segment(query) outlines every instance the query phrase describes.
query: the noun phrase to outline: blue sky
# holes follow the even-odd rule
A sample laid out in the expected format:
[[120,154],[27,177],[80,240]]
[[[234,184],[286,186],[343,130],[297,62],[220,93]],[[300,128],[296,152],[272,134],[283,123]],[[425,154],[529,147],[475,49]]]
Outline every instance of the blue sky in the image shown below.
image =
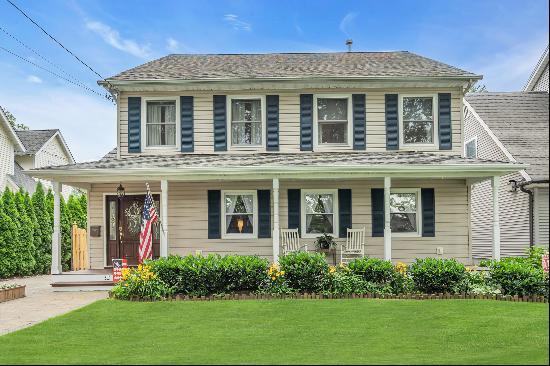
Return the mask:
[[[60,0],[38,1],[12,0],[71,50],[105,77],[169,53],[299,52],[343,51],[345,38],[353,38],[353,50],[361,51],[408,50],[485,76],[483,83],[492,91],[513,91],[521,89],[548,42],[548,0],[528,1],[392,1],[391,6],[385,1],[285,1],[240,0],[226,1],[122,1]],[[70,84],[0,50],[0,104],[15,114],[19,121],[33,128],[60,128],[78,161],[96,159],[116,145],[116,108],[100,97]],[[78,63],[22,16],[6,0],[0,0],[0,26],[37,51],[56,66],[51,65],[0,31],[0,45],[55,72],[61,69],[95,90],[103,92],[96,84],[97,77]]]

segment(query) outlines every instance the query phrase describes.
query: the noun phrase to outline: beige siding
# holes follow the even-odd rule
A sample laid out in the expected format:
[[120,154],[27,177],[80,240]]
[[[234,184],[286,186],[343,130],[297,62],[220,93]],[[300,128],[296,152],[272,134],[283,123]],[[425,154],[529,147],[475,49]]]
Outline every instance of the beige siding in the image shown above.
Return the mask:
[[542,245],[549,246],[549,191],[548,187],[544,188],[534,188],[534,235],[535,245]]
[[69,163],[70,159],[65,152],[60,141],[58,137],[53,138],[35,155],[35,168],[39,168],[47,166],[61,165],[65,165]]
[[2,125],[0,125],[0,192],[3,192],[6,186],[7,180],[6,175],[10,174],[10,175],[14,174],[14,146],[8,134],[9,133],[6,128]]
[[[384,97],[385,93],[420,94],[447,92],[452,92],[453,151],[441,151],[441,153],[462,154],[462,94],[458,90],[450,89],[403,89],[395,90],[361,89],[341,90],[306,90],[298,92],[271,90],[264,91],[260,94],[277,94],[280,98],[280,136],[280,152],[300,152],[300,112],[299,97],[300,93],[308,93],[319,94],[323,93],[340,94],[366,93],[366,115],[367,151],[385,151],[385,114]],[[194,127],[195,153],[214,153],[213,142],[213,93],[195,92],[185,94],[194,96]],[[155,97],[162,96],[173,97],[178,94],[163,92],[151,92],[135,94],[122,93],[119,98],[118,108],[119,124],[119,138],[121,156],[128,155],[128,96]],[[258,95],[258,92],[217,92],[214,94]],[[173,154],[177,151],[156,151],[144,152],[144,153],[161,154]],[[350,150],[351,148],[334,148],[330,151],[341,150]]]
[[[513,179],[517,181],[524,180],[520,173],[501,176],[499,194],[501,237],[501,256],[508,256],[523,255],[529,246],[529,196],[521,191],[515,192],[509,192],[509,181]],[[492,190],[490,180],[473,185],[471,191],[471,219],[472,253],[473,258],[488,258],[492,256]],[[470,111],[465,111],[465,141],[477,136],[478,158],[491,160],[508,161],[509,159]]]
[[[201,182],[195,183],[169,182],[168,210],[169,254],[192,254],[201,249],[204,253],[221,253],[255,254],[272,259],[272,239],[229,239],[209,240],[207,236],[207,190],[212,189],[271,189],[271,180],[262,182]],[[466,182],[462,180],[413,181],[394,180],[393,186],[410,188],[435,187],[436,211],[436,236],[431,238],[425,237],[394,237],[392,254],[395,261],[409,262],[418,257],[436,256],[436,247],[444,248],[444,257],[453,257],[469,263],[468,211],[468,198]],[[366,247],[367,255],[383,258],[383,238],[371,236],[371,188],[380,188],[384,185],[381,180],[364,181],[353,180],[341,182],[332,181],[320,182],[298,181],[281,181],[280,198],[280,224],[282,228],[287,227],[287,189],[328,189],[347,188],[352,189],[353,228],[365,227],[367,232]],[[100,268],[104,266],[104,254],[105,250],[104,193],[113,194],[119,182],[109,184],[94,184],[90,192],[89,215],[90,225],[102,225],[101,238],[90,238],[90,257],[92,268]],[[124,183],[127,193],[143,192],[143,184]],[[314,239],[304,239],[312,250]],[[160,184],[152,184],[151,189],[158,192]]]

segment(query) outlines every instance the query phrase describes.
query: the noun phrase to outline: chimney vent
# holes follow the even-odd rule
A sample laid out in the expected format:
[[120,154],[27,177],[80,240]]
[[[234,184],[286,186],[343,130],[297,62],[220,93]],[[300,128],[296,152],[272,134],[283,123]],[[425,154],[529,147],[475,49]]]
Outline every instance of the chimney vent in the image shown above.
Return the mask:
[[348,52],[351,52],[352,51],[352,47],[353,41],[352,39],[347,39],[345,43],[348,49]]

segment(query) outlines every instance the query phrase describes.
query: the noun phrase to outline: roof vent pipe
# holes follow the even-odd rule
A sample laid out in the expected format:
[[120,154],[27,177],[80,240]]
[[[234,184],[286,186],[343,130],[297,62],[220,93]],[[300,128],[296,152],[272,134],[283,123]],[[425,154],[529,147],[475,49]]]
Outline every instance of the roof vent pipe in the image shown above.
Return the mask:
[[352,39],[347,39],[345,43],[348,49],[348,52],[351,52],[352,51],[352,47],[353,41]]

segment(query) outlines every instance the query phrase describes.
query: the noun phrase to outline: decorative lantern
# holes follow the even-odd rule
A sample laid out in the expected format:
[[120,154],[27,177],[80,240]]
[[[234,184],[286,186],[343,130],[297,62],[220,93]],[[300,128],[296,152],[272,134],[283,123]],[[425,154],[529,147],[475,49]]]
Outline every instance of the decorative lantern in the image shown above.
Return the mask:
[[244,225],[244,220],[242,218],[238,218],[237,221],[237,226],[240,234],[241,232],[242,234],[242,232]]
[[123,184],[119,184],[119,186],[117,188],[117,195],[119,199],[120,199],[124,198],[125,194],[125,188],[121,185]]

